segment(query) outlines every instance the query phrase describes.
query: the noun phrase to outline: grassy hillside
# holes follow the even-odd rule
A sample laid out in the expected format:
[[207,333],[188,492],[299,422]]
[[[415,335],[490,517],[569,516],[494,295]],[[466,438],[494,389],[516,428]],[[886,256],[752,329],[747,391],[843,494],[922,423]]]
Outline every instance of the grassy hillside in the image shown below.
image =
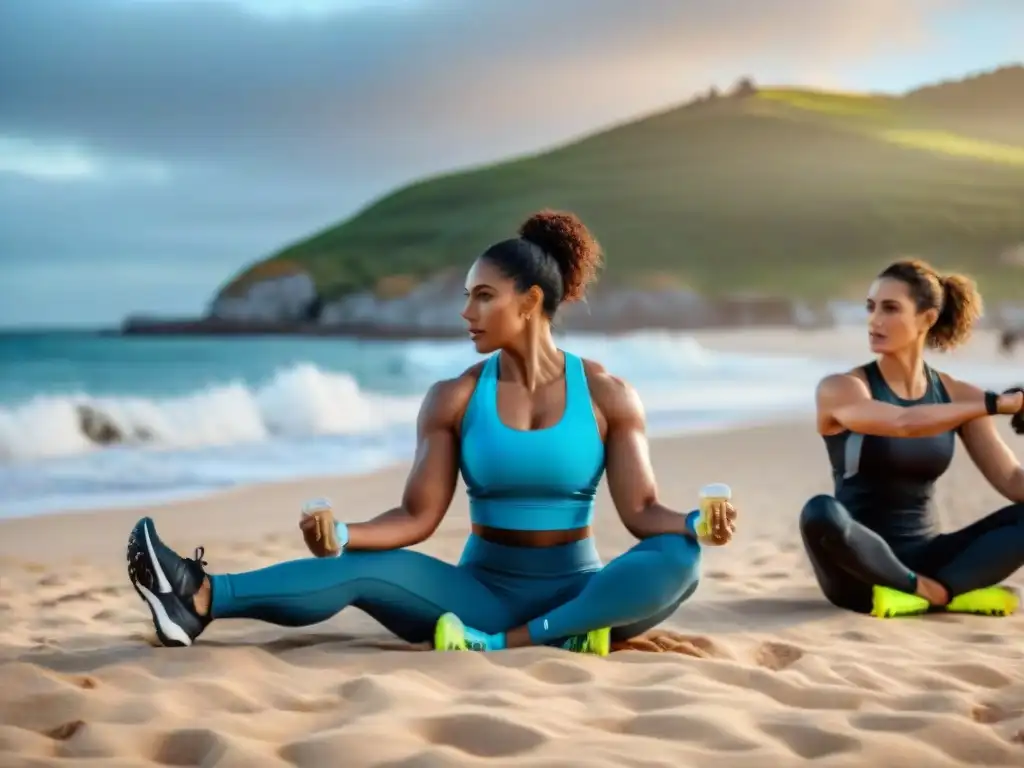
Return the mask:
[[418,279],[452,265],[462,269],[487,243],[510,234],[524,217],[540,207],[566,208],[580,214],[604,244],[609,262],[603,280],[614,282],[674,281],[712,294],[753,291],[781,295],[860,296],[870,272],[895,255],[919,254],[942,266],[971,271],[991,298],[1024,298],[1024,269],[1000,263],[999,255],[1024,240],[1024,67],[1012,67],[963,81],[924,88],[901,97],[853,95],[791,89],[768,89],[751,96],[701,101],[610,130],[544,154],[420,182],[381,199],[351,219],[297,243],[237,276],[224,290],[234,292],[258,276],[300,268],[310,270],[325,298],[379,285],[383,276],[400,274]]

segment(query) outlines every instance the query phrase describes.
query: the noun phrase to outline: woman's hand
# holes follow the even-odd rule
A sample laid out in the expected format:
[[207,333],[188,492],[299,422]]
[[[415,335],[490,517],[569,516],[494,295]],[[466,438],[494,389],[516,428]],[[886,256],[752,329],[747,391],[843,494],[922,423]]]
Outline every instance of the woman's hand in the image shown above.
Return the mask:
[[1016,415],[1024,410],[1024,389],[1018,387],[1007,390],[998,396],[997,401],[997,410],[1000,414],[1007,415]]
[[712,501],[708,507],[708,517],[707,521],[710,531],[708,535],[699,537],[700,543],[712,546],[720,546],[729,543],[735,534],[736,530],[737,510],[730,501]]
[[308,549],[317,558],[338,556],[341,550],[331,506],[327,502],[319,503],[309,502],[304,506],[299,526]]

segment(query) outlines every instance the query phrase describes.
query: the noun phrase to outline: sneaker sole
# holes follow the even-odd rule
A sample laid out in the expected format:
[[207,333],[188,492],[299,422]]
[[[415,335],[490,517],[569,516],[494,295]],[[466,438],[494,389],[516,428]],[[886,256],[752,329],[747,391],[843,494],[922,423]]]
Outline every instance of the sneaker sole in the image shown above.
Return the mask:
[[153,591],[155,589],[162,591],[160,585],[167,585],[167,581],[156,559],[149,532],[152,522],[147,518],[137,523],[130,534],[126,554],[128,576],[136,592],[149,609],[158,640],[164,647],[186,647],[191,645],[192,641],[187,632],[171,619],[161,601]]
[[1000,605],[982,605],[975,607],[947,609],[948,613],[956,615],[969,615],[993,617],[1007,617],[1015,614],[1019,608],[1020,601],[1012,595],[1006,604]]

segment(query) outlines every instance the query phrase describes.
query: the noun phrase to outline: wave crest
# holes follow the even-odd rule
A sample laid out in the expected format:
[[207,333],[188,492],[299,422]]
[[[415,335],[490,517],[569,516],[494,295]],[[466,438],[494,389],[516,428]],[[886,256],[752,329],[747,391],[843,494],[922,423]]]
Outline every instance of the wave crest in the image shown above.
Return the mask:
[[324,372],[312,364],[304,363],[276,371],[266,384],[252,388],[239,381],[210,386],[184,396],[155,399],[135,397],[95,397],[85,393],[37,396],[17,406],[0,409],[0,459],[5,461],[61,457],[90,452],[103,445],[124,444],[162,448],[190,448],[260,441],[273,437],[295,437],[334,434],[359,434],[414,421],[421,398],[390,396],[365,392],[349,374]]

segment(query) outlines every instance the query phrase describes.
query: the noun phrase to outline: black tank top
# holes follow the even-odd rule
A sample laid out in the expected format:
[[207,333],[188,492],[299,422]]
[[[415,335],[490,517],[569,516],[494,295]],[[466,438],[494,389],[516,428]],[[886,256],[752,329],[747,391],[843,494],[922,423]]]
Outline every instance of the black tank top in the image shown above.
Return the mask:
[[[935,482],[949,467],[954,454],[956,434],[952,431],[929,437],[902,438],[867,435],[846,431],[824,437],[832,467],[836,499],[846,507],[854,519],[877,533],[897,551],[933,538],[940,531],[932,503]],[[937,372],[925,365],[928,384],[925,394],[918,400],[907,400],[896,395],[886,383],[876,362],[863,367],[873,399],[903,407],[925,404],[949,403],[951,399]]]

